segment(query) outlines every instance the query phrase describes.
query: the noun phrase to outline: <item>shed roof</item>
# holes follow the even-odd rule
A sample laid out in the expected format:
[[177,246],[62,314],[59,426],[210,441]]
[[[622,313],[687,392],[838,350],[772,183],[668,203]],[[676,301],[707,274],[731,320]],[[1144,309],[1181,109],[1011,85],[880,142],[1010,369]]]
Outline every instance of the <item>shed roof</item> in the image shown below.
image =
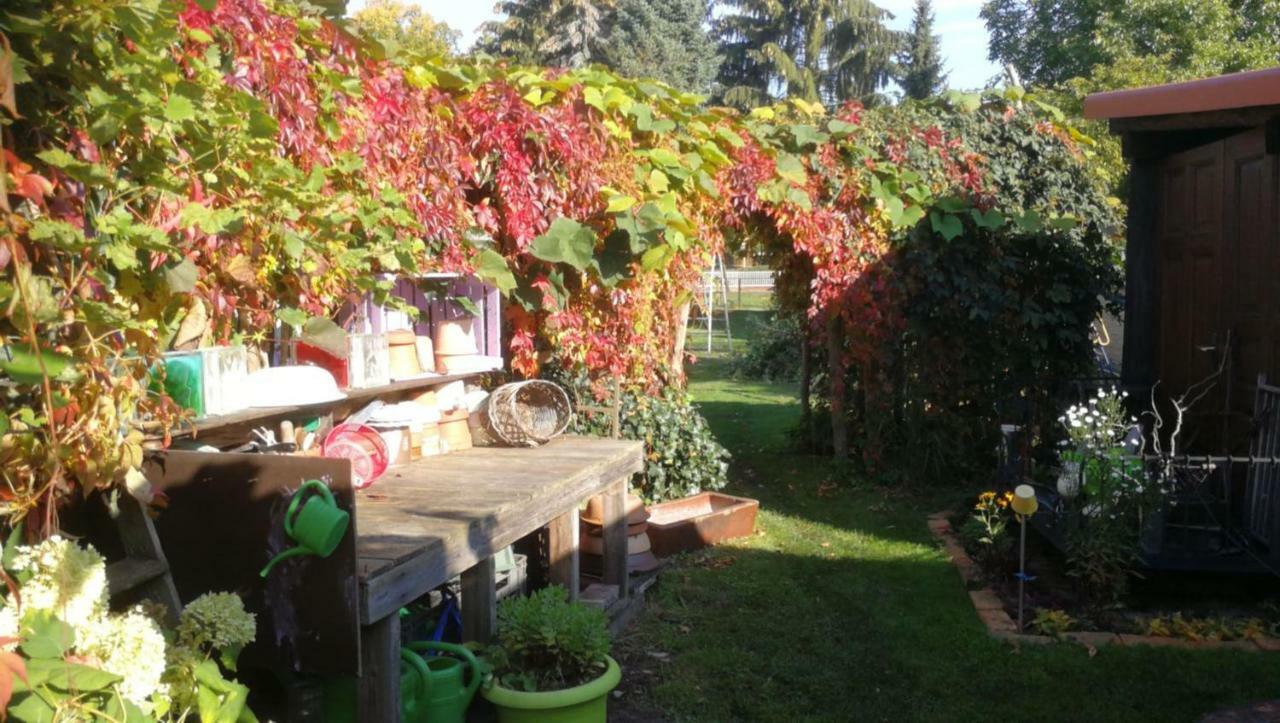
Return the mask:
[[1087,96],[1084,103],[1084,114],[1087,119],[1132,118],[1217,111],[1265,106],[1280,105],[1280,67],[1260,70],[1231,74],[1192,81],[1133,89],[1098,93]]

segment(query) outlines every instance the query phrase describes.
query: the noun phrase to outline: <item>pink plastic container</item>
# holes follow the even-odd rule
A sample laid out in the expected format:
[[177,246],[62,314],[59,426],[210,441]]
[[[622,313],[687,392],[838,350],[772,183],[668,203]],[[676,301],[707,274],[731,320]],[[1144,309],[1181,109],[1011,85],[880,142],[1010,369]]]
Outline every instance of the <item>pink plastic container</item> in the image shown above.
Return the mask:
[[331,458],[344,458],[351,460],[354,488],[361,489],[368,487],[386,471],[389,463],[389,455],[381,435],[372,427],[356,424],[343,424],[334,427],[325,438],[323,445],[323,456]]

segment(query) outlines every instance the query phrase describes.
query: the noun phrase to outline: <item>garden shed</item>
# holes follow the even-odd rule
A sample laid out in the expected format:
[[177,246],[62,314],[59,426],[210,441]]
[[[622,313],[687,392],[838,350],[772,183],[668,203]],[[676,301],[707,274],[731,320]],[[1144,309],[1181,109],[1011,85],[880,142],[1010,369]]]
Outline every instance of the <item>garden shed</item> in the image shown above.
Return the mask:
[[1260,378],[1280,379],[1280,286],[1274,282],[1280,274],[1280,73],[1279,67],[1174,84],[1095,94],[1085,99],[1085,116],[1109,121],[1111,131],[1121,138],[1124,154],[1131,164],[1126,270],[1125,342],[1122,377],[1126,387],[1144,392],[1159,381],[1163,394],[1178,394],[1222,367],[1224,374],[1196,407],[1185,447],[1203,453],[1248,453]]

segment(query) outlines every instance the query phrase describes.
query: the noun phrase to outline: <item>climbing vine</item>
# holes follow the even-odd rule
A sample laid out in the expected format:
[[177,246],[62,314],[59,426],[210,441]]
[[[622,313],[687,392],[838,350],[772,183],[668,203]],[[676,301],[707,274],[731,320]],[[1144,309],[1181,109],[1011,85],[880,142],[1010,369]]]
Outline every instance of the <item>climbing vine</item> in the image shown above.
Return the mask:
[[0,14],[5,47],[0,73],[3,154],[0,262],[5,415],[0,416],[3,514],[14,520],[35,515],[35,533],[56,529],[57,499],[137,479],[145,425],[164,431],[183,421],[170,402],[149,390],[149,367],[160,354],[176,346],[235,341],[261,347],[279,325],[333,314],[366,295],[389,305],[395,277],[433,271],[474,273],[507,293],[511,367],[530,376],[549,360],[654,395],[681,381],[674,347],[684,303],[727,236],[765,245],[785,270],[785,295],[815,323],[836,318],[848,343],[844,361],[868,367],[903,328],[901,293],[884,269],[899,236],[914,227],[948,241],[973,229],[1004,227],[1031,211],[1000,205],[983,158],[934,121],[894,123],[890,117],[851,106],[829,117],[821,107],[795,102],[739,115],[658,83],[620,78],[602,69],[565,71],[387,57],[342,27],[286,0],[12,0]]

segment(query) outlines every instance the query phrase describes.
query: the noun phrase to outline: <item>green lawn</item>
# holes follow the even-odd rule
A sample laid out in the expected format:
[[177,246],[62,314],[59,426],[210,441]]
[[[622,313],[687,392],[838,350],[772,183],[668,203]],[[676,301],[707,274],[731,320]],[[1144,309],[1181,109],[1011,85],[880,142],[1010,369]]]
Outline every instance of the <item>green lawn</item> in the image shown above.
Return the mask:
[[731,491],[761,499],[757,536],[678,560],[664,572],[641,618],[617,646],[629,670],[623,707],[657,711],[671,720],[728,721],[874,720],[895,721],[1047,720],[1192,721],[1216,709],[1280,696],[1280,654],[1112,648],[1091,652],[1078,644],[1015,647],[990,639],[974,614],[961,581],[926,530],[925,515],[949,503],[941,493],[911,492],[839,482],[826,461],[788,451],[785,434],[799,414],[791,387],[731,380],[724,356],[710,356],[692,367],[692,391],[720,439],[734,454]]

